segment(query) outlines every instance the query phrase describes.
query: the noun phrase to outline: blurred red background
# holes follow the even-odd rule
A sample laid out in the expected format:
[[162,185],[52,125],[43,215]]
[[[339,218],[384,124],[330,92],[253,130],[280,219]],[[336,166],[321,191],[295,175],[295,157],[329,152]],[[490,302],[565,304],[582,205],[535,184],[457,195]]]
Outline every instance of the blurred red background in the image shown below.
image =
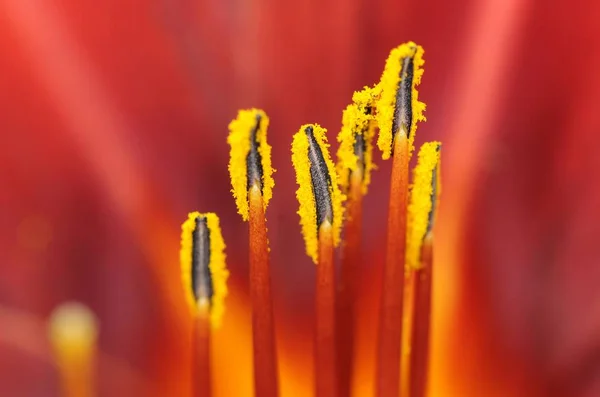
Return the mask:
[[[600,7],[597,2],[512,0],[404,1],[331,0],[298,2],[190,0],[0,0],[0,248],[0,394],[10,396],[55,396],[56,382],[41,323],[60,301],[75,299],[87,303],[101,321],[101,395],[182,395],[190,376],[186,372],[189,321],[180,286],[178,264],[179,227],[189,210],[216,211],[221,217],[231,273],[231,291],[218,368],[229,368],[230,383],[217,386],[223,396],[249,395],[243,388],[250,384],[249,319],[246,292],[247,227],[238,216],[229,191],[227,125],[239,108],[262,107],[270,116],[276,185],[268,216],[278,337],[287,395],[301,395],[311,377],[310,357],[314,269],[304,252],[296,212],[295,185],[290,159],[291,136],[303,122],[317,122],[328,128],[331,142],[340,127],[341,114],[353,91],[377,81],[390,48],[411,39],[425,47],[425,73],[419,96],[427,103],[427,121],[418,128],[417,144],[434,139],[444,141],[442,202],[437,230],[433,389],[448,396],[517,395],[600,396],[600,189],[597,181],[600,122]],[[389,165],[381,162],[365,205],[365,269],[364,338],[369,344],[369,321],[374,320],[386,202]]]

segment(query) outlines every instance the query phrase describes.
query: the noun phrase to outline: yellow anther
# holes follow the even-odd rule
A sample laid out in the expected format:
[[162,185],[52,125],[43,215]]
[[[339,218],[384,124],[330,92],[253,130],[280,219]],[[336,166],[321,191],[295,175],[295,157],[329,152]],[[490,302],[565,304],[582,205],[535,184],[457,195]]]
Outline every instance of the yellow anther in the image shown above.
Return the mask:
[[[408,134],[410,154],[414,149],[414,139],[418,121],[425,121],[424,112],[426,105],[418,100],[418,92],[416,88],[420,83],[424,70],[423,48],[412,42],[408,42],[392,50],[386,62],[385,68],[380,81],[376,89],[378,98],[377,105],[377,120],[380,131],[377,144],[382,153],[382,159],[390,159],[395,136],[402,127],[400,118],[408,118],[407,123],[411,126],[404,132]],[[402,83],[403,79],[411,80],[409,90],[403,90]],[[410,69],[408,60],[412,60],[412,73],[408,70],[403,70],[404,64]]]
[[[258,179],[263,198],[263,205],[265,210],[271,198],[274,185],[273,171],[271,160],[271,147],[267,142],[267,130],[270,120],[264,111],[257,109],[248,110],[240,110],[236,119],[229,124],[229,131],[228,142],[230,146],[230,155],[229,170],[233,193],[239,213],[244,220],[248,220],[249,207],[248,202],[248,192],[251,187],[248,181]],[[252,159],[258,162],[248,161],[251,154],[253,155]]]
[[348,106],[343,112],[342,127],[337,139],[340,144],[337,154],[338,160],[337,168],[340,186],[344,192],[347,192],[350,179],[350,173],[354,171],[362,171],[362,193],[366,194],[369,186],[371,172],[375,167],[372,157],[373,153],[373,138],[375,134],[376,124],[374,113],[375,98],[373,88],[366,87],[362,90],[354,93],[353,98],[353,103]]
[[343,208],[342,204],[345,199],[339,188],[336,170],[328,151],[329,145],[325,134],[326,130],[315,123],[302,126],[294,136],[292,147],[292,161],[295,169],[298,188],[296,195],[299,202],[299,208],[298,212],[306,247],[306,252],[312,259],[314,263],[318,262],[318,232],[321,222],[331,222],[334,247],[338,245],[340,240],[340,234],[343,216]]
[[433,226],[437,208],[437,199],[441,190],[441,186],[439,174],[440,160],[440,150],[441,146],[439,142],[430,142],[423,144],[418,154],[418,160],[417,165],[414,170],[413,185],[410,194],[410,200],[408,208],[407,241],[406,261],[408,266],[415,269],[420,267],[420,252],[423,239]]
[[[213,213],[207,213],[191,212],[182,226],[180,260],[184,292],[193,315],[197,313],[200,301],[210,298],[210,311],[211,325],[216,329],[220,324],[224,309],[224,300],[227,295],[227,280],[229,273],[226,266],[225,244],[222,235],[217,215]],[[194,278],[199,276],[194,270],[197,266],[206,266],[205,263],[194,264],[194,260],[200,260],[194,253],[195,246],[194,233],[198,229],[199,219],[206,224],[208,244],[203,255],[207,254],[209,258],[202,258],[202,262],[207,262],[210,276],[208,280],[210,284],[205,290],[210,291],[209,296],[196,296],[197,291],[194,291],[194,285],[200,281]]]

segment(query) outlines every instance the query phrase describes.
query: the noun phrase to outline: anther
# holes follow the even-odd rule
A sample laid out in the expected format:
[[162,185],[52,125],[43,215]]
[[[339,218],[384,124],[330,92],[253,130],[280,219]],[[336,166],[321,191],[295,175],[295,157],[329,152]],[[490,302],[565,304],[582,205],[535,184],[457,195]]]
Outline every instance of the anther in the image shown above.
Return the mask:
[[247,174],[247,188],[249,189],[256,185],[259,187],[262,194],[263,186],[262,182],[263,174],[262,158],[259,149],[259,143],[257,135],[261,124],[262,118],[260,113],[256,113],[256,122],[250,134],[250,149],[246,158]]
[[[292,144],[292,161],[296,174],[296,180],[298,187],[296,194],[299,204],[298,213],[302,227],[302,232],[306,245],[306,251],[316,265],[319,259],[318,249],[320,245],[319,241],[323,227],[330,226],[333,239],[333,246],[336,247],[340,241],[340,234],[344,210],[342,205],[346,198],[342,193],[338,184],[338,176],[328,150],[329,146],[326,135],[326,130],[317,124],[304,124],[294,136]],[[353,155],[351,144],[348,152]]]
[[400,80],[396,96],[396,100],[393,124],[392,131],[393,131],[392,148],[393,150],[393,140],[400,130],[404,130],[409,138],[412,124],[412,87],[414,70],[413,55],[405,57],[401,60],[402,64],[400,72]]
[[[435,217],[438,195],[438,181],[439,165],[439,161],[435,167],[432,171],[431,190],[431,194],[430,198],[431,204],[431,208],[428,215],[428,222],[425,236],[432,231],[434,225]],[[436,152],[440,153],[441,149],[441,144],[438,144],[436,148]]]
[[358,166],[362,173],[364,179],[365,161],[366,143],[364,137],[364,133],[359,134],[355,134],[354,149],[354,154],[356,155],[358,162]]
[[265,112],[259,109],[239,110],[237,117],[229,125],[229,135],[227,140],[230,147],[229,173],[231,179],[232,191],[238,211],[244,221],[249,221],[249,191],[258,190],[262,199],[263,211],[265,211],[271,198],[274,185],[273,174],[274,170],[271,164],[271,147],[267,141],[267,131],[269,124],[269,119]]
[[322,152],[320,147],[315,139],[312,126],[308,126],[305,130],[309,143],[308,154],[310,162],[310,171],[313,190],[316,205],[317,227],[326,222],[333,223],[333,210],[331,196],[331,178]]
[[192,233],[192,262],[191,273],[192,289],[196,303],[205,300],[210,302],[213,295],[213,285],[209,267],[211,251],[210,248],[210,231],[208,227],[206,217],[199,216],[195,218],[195,227]]
[[424,53],[423,48],[412,41],[399,46],[391,51],[386,63],[385,68],[377,88],[378,97],[376,105],[376,117],[380,132],[377,144],[382,152],[382,159],[389,159],[395,149],[395,142],[401,133],[408,142],[408,151],[409,159],[414,149],[414,139],[418,122],[426,120],[424,113],[426,105],[420,101],[417,87],[420,83],[423,75]]

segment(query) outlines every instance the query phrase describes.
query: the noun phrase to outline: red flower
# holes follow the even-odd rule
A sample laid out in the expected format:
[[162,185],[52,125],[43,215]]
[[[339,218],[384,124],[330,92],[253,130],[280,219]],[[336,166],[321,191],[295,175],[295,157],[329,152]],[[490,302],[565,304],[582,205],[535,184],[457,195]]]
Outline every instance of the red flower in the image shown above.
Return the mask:
[[[432,395],[470,396],[519,395],[593,396],[600,393],[598,359],[598,248],[600,191],[594,182],[600,121],[594,105],[599,102],[600,8],[594,1],[541,4],[520,0],[477,2],[286,2],[98,1],[6,0],[0,4],[0,110],[4,142],[0,150],[0,267],[0,303],[3,307],[0,328],[18,331],[0,333],[0,395],[35,395],[54,390],[54,372],[44,351],[42,321],[57,303],[73,298],[88,303],[101,319],[101,354],[101,390],[120,390],[108,362],[119,362],[159,395],[184,395],[189,379],[189,324],[178,272],[179,225],[190,209],[220,213],[232,277],[224,325],[215,342],[222,350],[216,357],[218,395],[239,396],[251,394],[251,350],[246,277],[246,227],[237,216],[227,174],[227,125],[240,107],[262,106],[269,114],[276,184],[268,219],[283,395],[306,395],[312,378],[311,343],[314,267],[305,256],[297,219],[289,146],[292,134],[305,122],[318,122],[335,132],[353,91],[377,80],[389,48],[411,39],[425,47],[426,71],[419,95],[427,102],[428,122],[421,126],[417,140],[444,136],[443,193],[437,230]],[[365,203],[365,251],[372,259],[361,308],[360,360],[356,389],[359,394],[371,392],[374,330],[383,244],[386,190],[389,165],[380,162]],[[38,320],[24,320],[21,313],[30,313]],[[130,384],[132,396],[140,384]]]

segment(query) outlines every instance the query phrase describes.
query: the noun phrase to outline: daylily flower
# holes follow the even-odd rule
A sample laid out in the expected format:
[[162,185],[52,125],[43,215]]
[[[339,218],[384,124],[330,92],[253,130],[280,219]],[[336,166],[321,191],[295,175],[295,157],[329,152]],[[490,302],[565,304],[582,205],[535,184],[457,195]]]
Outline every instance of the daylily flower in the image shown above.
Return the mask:
[[[313,373],[312,352],[314,266],[306,256],[296,213],[295,188],[289,149],[291,138],[301,124],[315,121],[335,132],[354,91],[377,80],[389,49],[411,39],[426,48],[426,74],[419,94],[427,103],[427,122],[420,127],[417,141],[444,139],[443,190],[436,235],[430,396],[594,396],[600,394],[598,355],[598,280],[599,190],[594,182],[600,121],[595,105],[600,101],[600,24],[600,6],[593,1],[541,3],[525,0],[398,2],[385,1],[245,2],[105,0],[101,1],[3,0],[0,4],[1,123],[4,143],[0,149],[0,259],[0,395],[58,395],[56,372],[46,340],[45,322],[54,306],[72,298],[87,303],[99,318],[99,388],[101,395],[188,395],[190,380],[190,318],[181,286],[178,259],[180,224],[190,209],[220,213],[231,277],[222,328],[215,334],[214,381],[217,396],[252,396],[250,303],[248,297],[247,232],[229,192],[227,126],[239,108],[260,107],[268,111],[276,183],[268,218],[281,390],[283,396],[307,396],[312,392]],[[360,294],[355,396],[372,394],[379,291],[384,252],[387,187],[390,165],[380,160],[364,203],[364,281]]]

